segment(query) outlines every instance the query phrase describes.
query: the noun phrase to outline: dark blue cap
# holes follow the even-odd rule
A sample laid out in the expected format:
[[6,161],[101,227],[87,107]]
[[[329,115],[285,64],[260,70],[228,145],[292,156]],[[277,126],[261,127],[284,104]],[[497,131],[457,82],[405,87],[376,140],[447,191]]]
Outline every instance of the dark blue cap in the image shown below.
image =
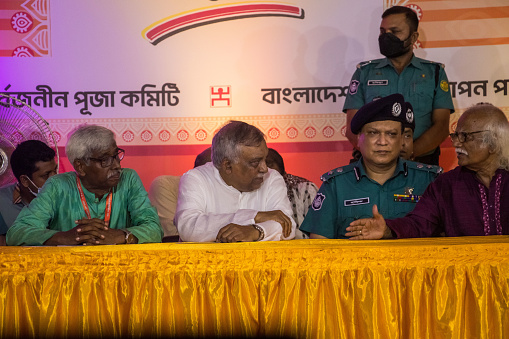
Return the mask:
[[400,94],[396,93],[373,101],[362,106],[356,113],[351,122],[351,132],[357,135],[365,124],[376,121],[384,121],[386,120],[399,121],[405,126],[411,127],[412,123],[415,129],[414,115],[412,107],[409,103],[405,103],[404,97]]

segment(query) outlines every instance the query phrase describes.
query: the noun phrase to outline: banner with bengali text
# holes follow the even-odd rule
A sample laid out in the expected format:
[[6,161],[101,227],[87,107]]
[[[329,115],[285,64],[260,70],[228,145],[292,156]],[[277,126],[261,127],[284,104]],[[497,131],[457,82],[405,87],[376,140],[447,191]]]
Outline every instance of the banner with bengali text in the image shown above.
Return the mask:
[[[267,136],[268,143],[278,145],[288,153],[323,151],[327,156],[340,151],[341,157],[327,162],[315,169],[317,173],[347,163],[351,148],[345,136],[345,116],[341,111],[350,80],[357,63],[380,57],[377,40],[382,11],[392,5],[409,6],[418,13],[420,19],[419,40],[414,48],[417,56],[445,64],[456,112],[451,118],[451,130],[464,109],[477,102],[492,102],[509,114],[508,86],[509,80],[509,7],[506,0],[475,1],[471,0],[368,0],[364,1],[342,0],[238,1],[178,0],[120,1],[7,0],[0,2],[0,91],[24,101],[48,120],[60,146],[64,146],[69,132],[80,123],[96,123],[110,128],[117,134],[118,144],[136,150],[139,157],[164,154],[192,154],[210,144],[215,131],[229,119],[238,119],[257,125]],[[157,174],[149,171],[148,180]]]

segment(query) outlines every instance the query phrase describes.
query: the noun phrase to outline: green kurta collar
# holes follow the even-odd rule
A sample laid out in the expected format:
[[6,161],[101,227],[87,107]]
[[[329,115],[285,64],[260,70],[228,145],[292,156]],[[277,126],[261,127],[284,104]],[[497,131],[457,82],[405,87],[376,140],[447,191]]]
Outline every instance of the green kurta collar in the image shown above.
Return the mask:
[[[96,203],[105,201],[108,195],[108,194],[103,195],[103,196],[100,200],[96,200],[95,193],[93,193],[87,190],[85,186],[83,184],[81,180],[81,178],[79,178],[84,194],[87,201],[92,201]],[[114,188],[110,191],[114,192]],[[79,195],[79,192],[78,193]]]

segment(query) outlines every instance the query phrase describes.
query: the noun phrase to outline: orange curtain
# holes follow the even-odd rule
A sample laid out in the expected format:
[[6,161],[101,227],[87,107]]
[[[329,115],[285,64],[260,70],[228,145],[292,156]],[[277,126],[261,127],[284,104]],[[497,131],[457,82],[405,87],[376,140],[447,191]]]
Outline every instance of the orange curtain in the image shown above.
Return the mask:
[[264,243],[211,244],[156,244],[91,247],[1,247],[0,294],[0,337],[79,337],[258,336],[280,336],[298,338],[509,338],[509,236],[444,238],[378,241],[304,240]]

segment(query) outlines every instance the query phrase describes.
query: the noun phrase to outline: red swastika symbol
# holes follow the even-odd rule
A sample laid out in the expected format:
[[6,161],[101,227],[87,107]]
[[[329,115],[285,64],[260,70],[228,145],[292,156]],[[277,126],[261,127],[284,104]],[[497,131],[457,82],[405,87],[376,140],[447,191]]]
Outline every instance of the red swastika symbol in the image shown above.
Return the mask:
[[211,107],[227,107],[231,106],[231,97],[230,86],[211,86]]

